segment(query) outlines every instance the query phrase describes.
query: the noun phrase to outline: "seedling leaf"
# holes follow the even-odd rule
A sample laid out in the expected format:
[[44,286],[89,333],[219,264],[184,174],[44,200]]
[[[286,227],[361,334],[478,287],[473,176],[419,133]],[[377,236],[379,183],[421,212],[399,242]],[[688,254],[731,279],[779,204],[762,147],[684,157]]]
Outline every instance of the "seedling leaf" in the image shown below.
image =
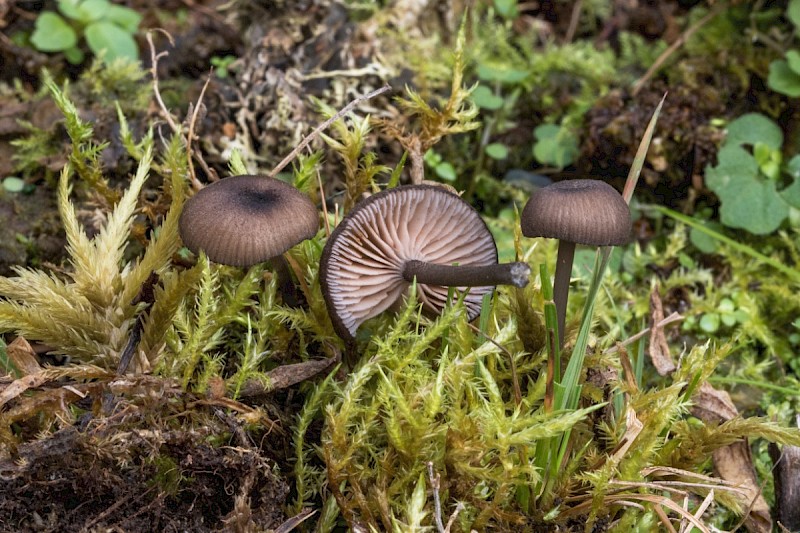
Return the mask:
[[46,52],[56,52],[65,50],[74,47],[77,42],[77,36],[74,30],[58,14],[51,12],[44,12],[36,19],[35,30],[31,37],[31,41],[38,50]]
[[98,56],[101,51],[105,50],[105,60],[109,62],[120,57],[126,57],[134,60],[138,60],[138,48],[131,35],[127,33],[114,23],[103,21],[89,24],[85,31],[86,41],[93,52]]

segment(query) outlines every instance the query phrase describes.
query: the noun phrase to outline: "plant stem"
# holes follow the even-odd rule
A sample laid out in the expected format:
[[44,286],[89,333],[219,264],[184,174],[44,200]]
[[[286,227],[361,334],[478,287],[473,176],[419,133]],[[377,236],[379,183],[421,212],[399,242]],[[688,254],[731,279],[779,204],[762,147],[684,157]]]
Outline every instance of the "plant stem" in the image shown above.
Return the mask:
[[553,300],[557,309],[558,335],[559,347],[563,347],[565,330],[565,320],[571,274],[576,243],[563,240],[559,242],[554,284],[554,295]]
[[403,278],[411,283],[415,277],[420,284],[459,287],[468,287],[506,285],[512,285],[521,288],[527,285],[531,267],[527,263],[517,262],[477,266],[461,266],[443,265],[415,260],[406,261],[403,271]]

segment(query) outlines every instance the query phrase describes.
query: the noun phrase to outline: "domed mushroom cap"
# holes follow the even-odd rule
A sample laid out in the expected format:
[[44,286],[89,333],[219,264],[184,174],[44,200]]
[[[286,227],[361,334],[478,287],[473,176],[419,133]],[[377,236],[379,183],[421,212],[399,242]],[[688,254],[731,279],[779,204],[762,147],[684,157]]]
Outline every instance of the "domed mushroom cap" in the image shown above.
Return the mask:
[[263,176],[242,175],[226,178],[206,186],[185,203],[179,222],[180,235],[185,245],[195,253],[203,250],[212,261],[223,264],[237,266],[250,266],[280,255],[300,242],[315,236],[318,226],[318,216],[317,209],[308,197],[292,186],[279,180]]
[[[497,252],[494,240],[486,225],[475,210],[457,195],[437,186],[413,185],[385,190],[362,201],[345,217],[331,235],[323,251],[320,267],[320,280],[327,307],[337,333],[344,338],[354,338],[357,329],[363,322],[401,303],[411,284],[402,277],[406,261],[416,260],[445,265],[491,265],[497,263]],[[418,299],[428,311],[440,313],[447,301],[448,287],[417,284]],[[470,321],[479,315],[483,295],[492,291],[494,287],[472,287],[465,299]]]
[[540,237],[553,238],[591,246],[608,246],[625,244],[629,241],[632,225],[629,207],[620,194],[611,186],[605,182],[597,180],[579,179],[558,182],[540,189],[533,194],[524,208],[521,217],[522,234],[528,237]]

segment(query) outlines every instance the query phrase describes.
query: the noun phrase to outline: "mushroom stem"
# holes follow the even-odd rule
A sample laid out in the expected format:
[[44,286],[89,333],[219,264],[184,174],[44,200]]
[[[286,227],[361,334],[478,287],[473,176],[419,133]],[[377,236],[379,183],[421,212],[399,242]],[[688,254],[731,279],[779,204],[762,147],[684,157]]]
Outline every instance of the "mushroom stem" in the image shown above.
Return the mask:
[[565,240],[560,240],[558,248],[556,268],[554,282],[553,294],[557,315],[559,346],[563,347],[564,343],[566,310],[567,306],[570,281],[576,243]]
[[410,260],[405,263],[402,275],[405,280],[411,282],[416,278],[418,283],[428,285],[434,285],[460,287],[480,287],[502,285],[512,285],[521,288],[527,285],[531,267],[527,263],[517,262],[478,266],[462,266],[444,265],[416,260]]
[[286,306],[293,308],[298,308],[304,306],[306,302],[303,294],[296,286],[291,273],[291,270],[283,254],[273,257],[269,260],[269,264],[272,268],[277,279],[277,290]]

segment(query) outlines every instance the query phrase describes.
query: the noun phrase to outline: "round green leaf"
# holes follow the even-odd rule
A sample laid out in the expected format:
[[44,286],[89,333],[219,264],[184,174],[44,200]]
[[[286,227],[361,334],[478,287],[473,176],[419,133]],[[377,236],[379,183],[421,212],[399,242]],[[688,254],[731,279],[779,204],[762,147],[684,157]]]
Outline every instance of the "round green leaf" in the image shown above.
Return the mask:
[[3,187],[7,192],[16,193],[22,192],[25,186],[25,182],[20,178],[12,176],[8,176],[3,181]]
[[701,252],[707,254],[711,254],[716,252],[718,248],[717,240],[698,229],[692,228],[689,235],[691,243]]
[[720,317],[715,313],[708,313],[703,315],[699,322],[700,329],[707,333],[712,333],[716,332],[719,328],[720,324]]
[[502,160],[508,158],[509,150],[507,146],[501,143],[491,143],[485,147],[485,151],[487,155],[493,159],[498,160]]
[[499,96],[494,94],[488,87],[481,85],[477,86],[470,95],[472,100],[479,108],[490,110],[497,110],[503,107],[504,100]]
[[81,1],[79,0],[57,0],[58,10],[67,17],[79,21],[83,21],[86,15],[80,7]]
[[56,52],[65,50],[76,45],[77,41],[77,36],[74,30],[58,14],[51,12],[43,12],[36,18],[35,29],[31,37],[31,41],[38,50],[46,52]]
[[138,59],[138,48],[132,36],[114,23],[103,21],[93,23],[86,27],[85,34],[86,40],[91,50],[98,56],[105,49],[105,60],[109,62],[120,57],[126,57],[134,60]]
[[443,162],[435,167],[435,171],[440,178],[446,181],[454,181],[456,178],[456,172],[454,168],[449,162]]
[[778,92],[794,98],[800,97],[800,74],[791,69],[787,61],[783,60],[777,60],[770,63],[769,73],[767,82],[769,87]]
[[780,194],[784,201],[796,209],[800,209],[800,178],[795,178],[792,184],[781,191]]
[[85,0],[80,4],[79,8],[83,14],[82,20],[85,22],[96,21],[102,19],[107,18],[107,13],[110,5],[108,0]]
[[108,6],[105,17],[108,21],[113,22],[121,27],[130,34],[135,34],[142,19],[141,15],[132,9],[119,5],[113,4]]
[[796,28],[800,29],[800,0],[790,0],[787,9],[787,16],[791,22],[795,25]]
[[517,0],[494,0],[494,4],[495,8],[500,15],[505,18],[510,19],[514,18],[518,15],[517,6]]
[[579,152],[577,140],[567,131],[556,125],[552,124],[545,124],[537,127],[534,131],[534,136],[538,139],[533,148],[533,155],[540,163],[555,166],[559,168],[563,168],[573,163]]
[[[783,143],[783,134],[779,126],[773,121],[764,115],[757,113],[748,113],[731,122],[728,126],[725,142],[725,146],[746,144],[753,145],[760,142],[773,149],[780,149]],[[798,83],[797,87],[800,91],[800,75],[797,78]]]
[[520,82],[528,77],[528,71],[522,70],[514,69],[502,64],[493,65],[487,64],[482,64],[478,66],[477,71],[479,78],[485,81],[497,81],[511,84]]
[[789,68],[796,73],[800,75],[800,51],[796,50],[789,50],[785,55]]
[[69,62],[76,65],[82,63],[85,57],[84,53],[79,47],[75,46],[68,49],[63,52],[65,56]]
[[561,129],[560,126],[553,124],[543,124],[535,128],[534,133],[535,138],[540,140],[550,138],[556,137],[559,133]]

